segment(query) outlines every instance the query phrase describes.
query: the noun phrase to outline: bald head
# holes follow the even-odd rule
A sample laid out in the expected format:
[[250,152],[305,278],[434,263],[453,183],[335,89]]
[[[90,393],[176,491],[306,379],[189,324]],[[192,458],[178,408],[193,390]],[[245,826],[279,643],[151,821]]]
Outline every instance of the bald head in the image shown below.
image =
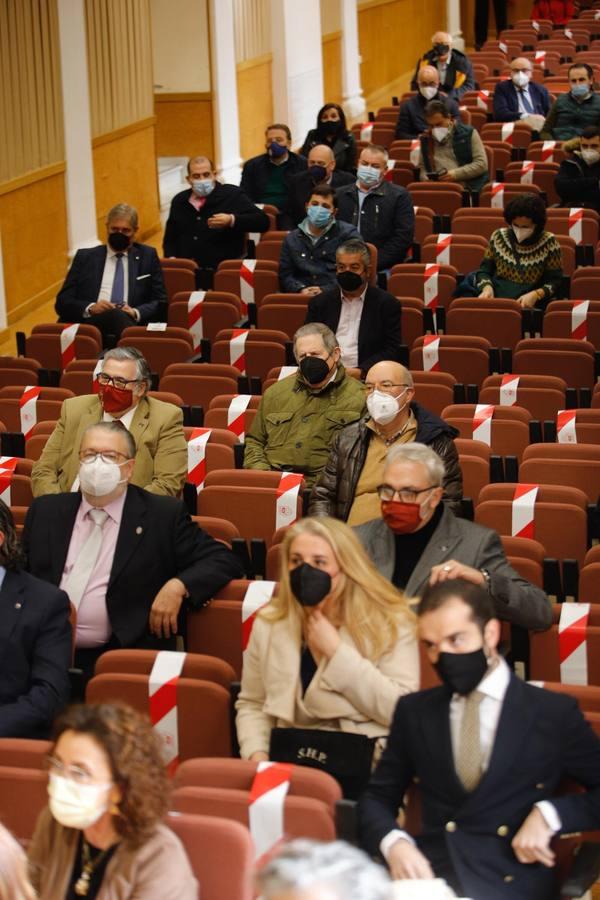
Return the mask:
[[432,66],[427,65],[421,67],[418,73],[417,80],[419,87],[434,87],[439,88],[439,74],[436,68]]
[[394,361],[384,360],[372,366],[368,371],[366,377],[366,383],[371,384],[377,382],[391,382],[398,385],[413,387],[413,379],[409,370],[402,365]]
[[330,177],[336,165],[333,151],[328,145],[319,144],[311,148],[308,155],[308,167],[319,166],[326,170],[326,180]]
[[523,57],[519,57],[512,60],[510,64],[511,72],[523,71],[530,72],[532,71],[532,64],[530,60]]
[[432,44],[434,45],[438,43],[441,44],[448,44],[451,48],[453,41],[452,35],[446,32],[438,31],[433,35],[432,40]]

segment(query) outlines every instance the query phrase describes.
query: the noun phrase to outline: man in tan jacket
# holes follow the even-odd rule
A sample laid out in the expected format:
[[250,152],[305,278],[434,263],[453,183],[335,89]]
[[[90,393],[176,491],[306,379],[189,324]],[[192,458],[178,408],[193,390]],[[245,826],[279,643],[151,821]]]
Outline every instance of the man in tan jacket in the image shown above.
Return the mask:
[[105,353],[102,370],[98,376],[99,394],[70,398],[63,403],[61,416],[41,455],[32,470],[32,487],[34,497],[78,489],[79,449],[83,433],[90,424],[101,421],[119,420],[131,433],[136,445],[135,466],[131,483],[155,494],[178,496],[183,486],[187,470],[187,447],[184,435],[182,411],[178,407],[146,396],[150,383],[150,370],[144,357],[134,348],[116,348]]

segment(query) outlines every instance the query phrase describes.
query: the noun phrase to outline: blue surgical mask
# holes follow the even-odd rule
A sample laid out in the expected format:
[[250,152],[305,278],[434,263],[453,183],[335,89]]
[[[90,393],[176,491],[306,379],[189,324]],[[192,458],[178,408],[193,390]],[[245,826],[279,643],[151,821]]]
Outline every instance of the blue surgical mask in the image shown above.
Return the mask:
[[307,209],[307,217],[312,225],[318,228],[323,228],[328,225],[332,217],[332,213],[327,209],[321,206],[309,206]]
[[285,155],[288,151],[287,146],[278,143],[274,141],[272,141],[267,149],[272,158],[279,158]]
[[380,180],[382,174],[380,170],[368,165],[359,165],[357,169],[357,180],[368,187],[374,187]]
[[571,92],[574,97],[585,97],[590,91],[590,86],[587,84],[576,84],[571,87]]
[[197,180],[192,182],[192,189],[197,195],[201,197],[205,197],[209,195],[214,188],[214,181],[210,180]]

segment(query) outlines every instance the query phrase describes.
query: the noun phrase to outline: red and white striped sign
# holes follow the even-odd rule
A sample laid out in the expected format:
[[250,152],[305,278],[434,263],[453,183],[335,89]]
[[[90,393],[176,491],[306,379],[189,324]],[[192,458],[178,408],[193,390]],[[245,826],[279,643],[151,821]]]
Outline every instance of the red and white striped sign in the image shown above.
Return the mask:
[[501,51],[505,54],[509,53],[508,52],[508,48],[506,43],[500,41],[498,46]]
[[553,141],[544,141],[542,145],[541,154],[541,162],[554,162],[554,151],[556,148],[557,142],[552,140]]
[[206,446],[209,440],[212,429],[208,428],[194,428],[187,445],[188,461],[188,469],[187,480],[196,486],[197,494],[203,489],[206,476]]
[[240,297],[242,301],[243,314],[246,314],[248,305],[255,303],[255,296],[254,285],[255,281],[254,277],[257,260],[246,259],[242,261],[240,268]]
[[438,305],[439,295],[439,280],[440,264],[426,264],[424,271],[424,302],[425,306],[431,308],[434,313]]
[[532,184],[533,180],[533,176],[535,168],[535,161],[529,160],[524,160],[521,167],[520,182],[526,184]]
[[493,182],[491,188],[491,207],[500,208],[504,208],[504,183],[497,182]]
[[251,400],[251,395],[240,394],[234,397],[229,404],[227,416],[227,428],[239,437],[241,443],[245,442],[245,412]]
[[249,333],[249,329],[233,329],[230,341],[230,364],[240,371],[242,375],[246,374],[245,344]]
[[298,366],[282,366],[278,376],[278,380],[280,380],[298,372]]
[[504,406],[511,406],[516,404],[518,387],[520,376],[516,375],[508,374],[502,376],[499,394],[499,405]]
[[583,240],[582,232],[583,208],[570,208],[568,221],[569,229],[569,237],[573,238],[577,244],[581,244]]
[[506,122],[502,124],[501,131],[501,140],[513,145],[513,134],[515,126],[515,122]]
[[540,28],[540,27],[539,23],[535,20],[532,20],[531,24],[534,29],[535,30],[539,32]]
[[573,32],[569,29],[565,27],[564,30],[564,35],[569,39],[573,39]]
[[37,386],[26,386],[19,400],[20,412],[20,421],[21,429],[26,441],[30,436],[33,428],[37,422],[37,400],[42,389]]
[[539,485],[529,484],[518,484],[515,489],[512,504],[512,512],[511,535],[515,537],[522,537],[532,539],[535,537],[535,503],[539,489]]
[[576,410],[561,410],[557,412],[557,442],[562,443],[577,443],[576,430]]
[[170,775],[174,774],[179,762],[177,691],[177,686],[185,661],[186,653],[167,651],[160,651],[156,657],[149,678],[148,686],[149,694],[149,709],[151,721],[162,742],[166,766]]
[[564,602],[560,606],[560,617],[558,627],[560,670],[561,683],[577,685],[588,685],[587,631],[590,609],[590,603]]
[[373,122],[369,122],[361,124],[360,129],[360,141],[371,142],[372,138],[373,126]]
[[493,404],[477,404],[473,420],[473,431],[472,436],[473,440],[479,440],[491,447],[491,424],[495,407]]
[[437,235],[436,252],[436,262],[440,265],[450,265],[450,248],[452,241],[452,234],[441,233]]
[[99,384],[97,379],[99,374],[102,370],[103,364],[103,359],[99,359],[94,368],[92,375],[92,387],[93,393],[99,393]]
[[275,530],[291,525],[296,521],[297,515],[297,503],[299,491],[304,483],[304,478],[302,474],[283,472],[277,490],[276,513],[276,521]]
[[197,351],[200,347],[203,336],[203,303],[206,295],[206,291],[192,291],[188,300],[188,327],[193,339],[194,350]]
[[250,637],[253,624],[258,612],[271,601],[277,583],[273,581],[260,580],[262,581],[253,581],[249,584],[242,602],[242,608],[241,612],[242,620],[242,648],[243,652],[247,648]]
[[487,111],[489,107],[490,91],[482,89],[477,92],[477,106],[482,109]]
[[[248,238],[254,242],[255,246],[260,242],[262,236],[262,232],[248,232]],[[256,203],[254,204],[258,209],[264,210],[265,203]]]
[[394,159],[388,159],[386,166],[386,172],[383,180],[392,181],[392,173],[397,161]]
[[284,839],[284,817],[285,799],[290,786],[293,765],[286,763],[275,763],[268,761],[258,762],[257,771],[249,795],[249,827],[255,848],[256,862],[262,860],[276,849]]
[[587,326],[588,318],[589,300],[574,300],[571,313],[571,338],[585,340],[587,339]]
[[424,335],[423,352],[423,371],[440,371],[439,353],[440,343],[440,337],[435,335]]
[[546,55],[546,51],[542,50],[536,50],[535,52],[534,63],[539,65],[543,65],[545,60]]
[[[415,167],[419,166],[420,158],[420,142],[418,138],[416,139],[412,139],[410,148],[409,159],[410,163]],[[415,214],[417,210],[415,207]]]
[[7,506],[11,506],[11,485],[16,466],[18,461],[16,457],[6,457],[2,456],[0,459],[0,500],[4,502]]
[[69,363],[75,359],[75,339],[79,326],[78,322],[70,325],[66,325],[60,334],[61,358],[62,368],[64,369]]

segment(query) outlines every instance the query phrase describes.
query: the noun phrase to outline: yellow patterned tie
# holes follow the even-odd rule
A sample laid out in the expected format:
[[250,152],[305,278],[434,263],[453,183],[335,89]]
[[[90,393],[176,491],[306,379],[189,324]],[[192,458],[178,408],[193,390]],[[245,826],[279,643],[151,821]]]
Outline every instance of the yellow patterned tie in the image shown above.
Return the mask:
[[466,698],[460,730],[456,766],[457,774],[467,791],[473,791],[479,783],[482,773],[482,754],[480,742],[480,729],[479,708],[484,694],[474,689]]

